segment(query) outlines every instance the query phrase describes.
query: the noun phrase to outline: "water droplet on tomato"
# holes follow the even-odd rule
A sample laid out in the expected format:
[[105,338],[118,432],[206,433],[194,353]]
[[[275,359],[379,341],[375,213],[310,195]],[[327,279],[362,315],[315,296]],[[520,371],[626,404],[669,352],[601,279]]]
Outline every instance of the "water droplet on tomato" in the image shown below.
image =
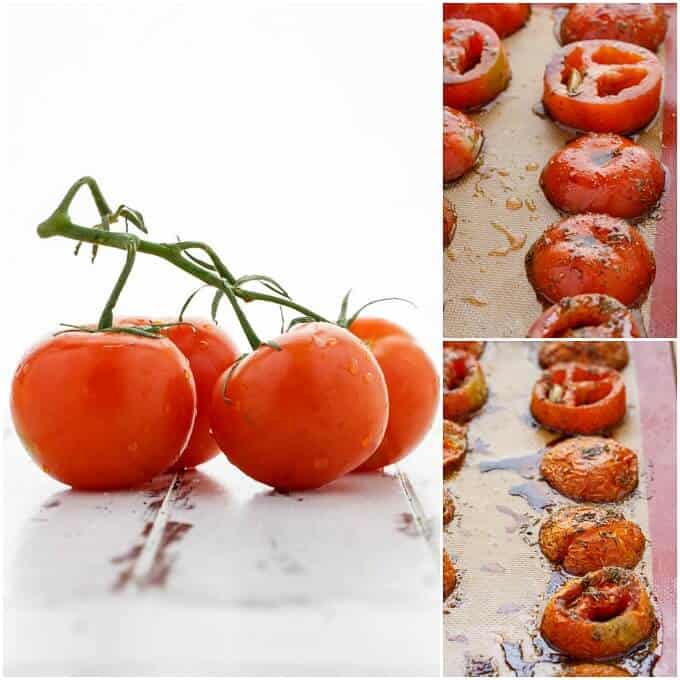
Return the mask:
[[358,362],[356,358],[352,358],[348,367],[348,371],[353,375],[357,375],[358,373],[359,368],[358,366]]
[[364,374],[363,379],[365,383],[370,383],[373,381],[374,377],[373,373],[369,372],[368,372]]

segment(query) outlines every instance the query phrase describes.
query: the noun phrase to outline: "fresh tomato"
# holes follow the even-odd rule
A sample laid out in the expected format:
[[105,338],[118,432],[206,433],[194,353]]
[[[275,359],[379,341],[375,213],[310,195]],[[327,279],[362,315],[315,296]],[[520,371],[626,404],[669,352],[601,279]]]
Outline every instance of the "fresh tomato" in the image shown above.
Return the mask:
[[444,53],[444,104],[455,109],[470,110],[479,108],[490,102],[507,87],[511,77],[510,66],[504,49],[497,34],[487,25],[477,21],[462,19],[454,19],[444,22],[443,31]]
[[489,26],[502,38],[509,36],[523,26],[527,21],[530,15],[530,4],[524,3],[445,3],[443,7],[443,14],[444,20],[453,19],[472,19],[483,23]]
[[[389,397],[389,419],[383,439],[373,455],[355,469],[359,471],[377,470],[400,460],[413,450],[429,431],[433,421],[439,399],[439,382],[436,369],[427,355],[400,327],[394,335],[390,328],[396,325],[381,319],[359,318],[348,328],[352,333],[368,343],[384,375]],[[385,335],[377,335],[381,326]]]
[[[159,329],[159,333],[169,338],[189,361],[197,392],[197,413],[191,437],[182,455],[170,468],[174,471],[197,466],[219,454],[219,447],[210,433],[209,417],[214,386],[217,380],[239,355],[238,349],[231,339],[213,323],[202,319],[186,319],[184,323],[171,325]],[[171,319],[155,320],[139,317],[121,319],[116,325],[158,325],[173,323]]]
[[456,231],[457,225],[457,215],[453,206],[449,200],[444,195],[443,200],[443,246],[444,250],[448,248],[452,241]]
[[541,174],[541,186],[548,200],[559,210],[571,213],[596,212],[623,218],[637,218],[648,212],[659,200],[664,189],[665,173],[662,165],[650,151],[626,138],[610,133],[592,133],[572,141],[552,156]]
[[587,40],[569,44],[557,51],[545,69],[543,103],[546,110],[558,123],[580,130],[626,134],[641,129],[653,119],[659,107],[662,81],[662,67],[657,57],[647,49],[628,43],[610,40]]
[[629,4],[575,4],[560,23],[560,38],[563,45],[576,41],[598,39],[609,39],[636,44],[655,52],[664,40],[667,26],[666,16],[662,6],[649,3]]
[[540,424],[548,429],[569,434],[594,434],[609,430],[620,423],[625,416],[626,404],[626,388],[620,374],[615,370],[600,366],[575,363],[556,364],[545,370],[533,388],[530,407],[532,415]]
[[481,366],[473,355],[465,351],[452,349],[444,350],[444,417],[449,420],[464,420],[480,409],[486,401],[487,395],[486,381]]
[[541,633],[551,646],[573,659],[597,660],[621,656],[650,636],[655,626],[655,617],[649,597],[639,578],[632,571],[617,567],[605,567],[574,580],[569,581],[555,592],[546,605],[541,622]]
[[50,476],[77,489],[98,490],[125,488],[143,483],[166,470],[178,460],[190,438],[196,410],[196,389],[188,361],[171,341],[165,338],[150,338],[124,333],[76,331],[51,337],[30,350],[18,367],[12,383],[11,408],[16,430],[32,458]]
[[448,183],[454,181],[469,171],[474,165],[480,153],[484,140],[484,135],[480,126],[463,113],[449,107],[445,106],[443,110],[443,182]]
[[348,331],[330,323],[310,323],[297,326],[291,331],[273,340],[278,349],[264,345],[231,368],[218,380],[213,393],[211,424],[214,437],[231,462],[253,479],[281,490],[299,490],[317,488],[332,481],[356,468],[371,457],[383,439],[389,415],[387,386],[378,362],[366,345]]
[[565,218],[550,226],[528,250],[525,261],[528,278],[538,297],[550,303],[555,303],[564,298],[584,294],[603,294],[614,298],[627,306],[638,306],[644,301],[655,276],[655,259],[639,231],[621,219],[599,214],[585,214]]
[[485,342],[481,341],[462,341],[446,340],[442,342],[444,350],[451,349],[462,350],[471,354],[477,359],[480,358],[484,350]]
[[613,298],[598,294],[583,294],[578,296],[564,298],[544,312],[529,329],[527,337],[534,338],[579,337],[604,338],[621,338],[640,337],[640,329],[630,310],[624,305]]
[[629,361],[629,355],[625,342],[613,341],[554,341],[540,343],[539,357],[539,365],[543,368],[547,368],[555,364],[573,361],[584,363],[602,365],[618,370],[623,370]]

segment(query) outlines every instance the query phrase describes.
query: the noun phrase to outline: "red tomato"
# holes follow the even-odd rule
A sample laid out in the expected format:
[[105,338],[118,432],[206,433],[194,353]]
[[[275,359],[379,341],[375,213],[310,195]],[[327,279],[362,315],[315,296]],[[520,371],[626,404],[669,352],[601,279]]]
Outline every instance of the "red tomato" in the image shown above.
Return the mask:
[[317,488],[334,480],[361,465],[375,452],[384,435],[388,419],[388,395],[384,377],[379,365],[367,346],[345,329],[326,323],[308,323],[273,340],[281,350],[263,346],[225,373],[215,386],[211,414],[211,424],[214,437],[230,461],[250,477],[277,489],[298,490]]
[[[159,332],[171,340],[188,360],[191,368],[197,391],[197,413],[191,437],[183,453],[170,469],[174,471],[197,466],[216,456],[221,451],[210,433],[209,417],[213,390],[217,380],[239,355],[239,351],[230,338],[213,323],[202,319],[185,319],[185,323],[162,328]],[[170,319],[156,320],[140,317],[119,320],[117,325],[140,325],[173,323]]]
[[552,156],[541,174],[541,186],[548,200],[559,210],[572,213],[595,212],[625,218],[637,218],[648,212],[659,200],[664,188],[665,173],[661,163],[650,151],[626,138],[610,133],[592,133],[572,141]]
[[445,106],[443,110],[443,123],[444,127],[443,136],[443,183],[449,183],[465,174],[474,166],[483,145],[484,137],[482,128],[464,114],[454,109]]
[[474,20],[454,19],[443,23],[444,77],[444,104],[455,109],[470,110],[479,108],[490,102],[507,87],[511,77],[511,72],[505,51],[497,34],[487,25]]
[[569,44],[556,52],[545,70],[543,103],[546,110],[556,121],[575,129],[588,131],[626,134],[641,129],[653,119],[659,107],[662,81],[662,67],[657,57],[647,49],[628,43],[611,40],[587,40]]
[[565,44],[580,40],[601,39],[610,39],[637,44],[655,52],[665,37],[667,22],[662,6],[648,3],[630,4],[592,4],[577,4],[572,7],[561,23],[560,34],[561,42]]
[[11,407],[16,430],[33,459],[50,476],[77,489],[103,490],[130,487],[147,481],[166,470],[178,460],[191,434],[196,408],[196,389],[187,360],[170,340],[163,338],[149,338],[123,333],[89,332],[72,332],[51,337],[30,350],[18,367],[12,384]]
[[529,249],[526,256],[526,269],[529,280],[540,299],[554,304],[563,298],[588,293],[597,293],[610,296],[629,306],[637,306],[643,302],[655,277],[655,259],[639,231],[623,220],[606,215],[589,213],[565,218],[550,226]]
[[448,248],[452,241],[456,231],[457,225],[457,215],[453,206],[449,200],[444,195],[443,200],[443,247],[444,249]]
[[381,318],[360,316],[351,325],[349,329],[353,334],[357,336],[371,347],[378,341],[389,336],[399,336],[412,340],[412,336],[403,328],[397,324]]
[[512,34],[524,25],[530,16],[530,4],[522,3],[445,3],[443,7],[444,20],[453,19],[472,19],[483,23],[489,26],[502,38]]
[[[358,467],[357,471],[376,470],[400,460],[413,450],[429,431],[436,412],[439,394],[439,383],[435,367],[425,352],[399,326],[396,334],[390,333],[394,324],[380,319],[360,318],[351,325],[350,331],[368,343],[385,377],[389,398],[389,419],[383,440],[373,455]],[[384,335],[377,334],[381,326]]]

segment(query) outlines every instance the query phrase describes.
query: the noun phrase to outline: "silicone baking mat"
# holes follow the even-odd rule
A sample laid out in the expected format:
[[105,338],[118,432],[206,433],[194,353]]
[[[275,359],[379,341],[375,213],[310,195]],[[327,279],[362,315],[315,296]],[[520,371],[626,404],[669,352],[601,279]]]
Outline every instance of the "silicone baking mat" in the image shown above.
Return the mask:
[[[561,217],[544,196],[539,184],[541,170],[551,155],[576,135],[560,128],[548,118],[539,115],[544,68],[559,45],[555,33],[555,20],[561,10],[548,5],[532,5],[532,14],[526,26],[505,40],[513,75],[508,89],[483,111],[471,115],[484,129],[485,141],[480,164],[460,180],[445,189],[445,194],[455,207],[458,215],[458,227],[452,245],[444,254],[444,333],[446,337],[523,337],[542,309],[525,275],[524,257],[530,246],[546,228]],[[670,26],[666,42],[658,54],[665,67],[664,103],[658,116],[639,136],[638,142],[661,158],[667,170],[666,191],[658,208],[638,225],[657,258],[657,277],[649,298],[641,310],[647,334],[659,337],[675,337],[676,316],[675,209],[675,5],[666,5]]]
[[[490,390],[489,402],[469,424],[469,449],[462,470],[444,482],[454,497],[456,515],[444,533],[444,545],[451,555],[459,576],[455,592],[444,604],[444,670],[446,675],[557,675],[562,669],[561,662],[537,634],[541,613],[550,593],[568,578],[542,555],[537,541],[540,525],[548,513],[539,507],[547,503],[557,506],[574,504],[539,479],[536,455],[556,435],[536,426],[529,413],[529,396],[539,373],[536,342],[488,342],[481,360]],[[663,621],[659,644],[652,644],[621,663],[632,672],[644,675],[673,675],[675,671],[675,576],[676,554],[675,497],[675,384],[670,342],[630,342],[631,362],[623,372],[627,393],[628,411],[624,422],[612,436],[639,453],[640,487],[619,505],[626,516],[639,524],[649,542],[637,570],[654,594],[656,609]]]

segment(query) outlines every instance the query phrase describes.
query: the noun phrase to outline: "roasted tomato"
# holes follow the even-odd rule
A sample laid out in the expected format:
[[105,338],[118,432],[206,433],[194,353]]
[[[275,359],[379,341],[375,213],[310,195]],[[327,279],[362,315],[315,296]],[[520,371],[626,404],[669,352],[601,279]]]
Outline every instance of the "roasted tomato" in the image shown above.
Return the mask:
[[555,54],[545,70],[543,104],[548,113],[561,124],[580,130],[626,134],[641,129],[653,119],[659,107],[662,79],[662,67],[656,56],[645,48],[624,42],[604,40],[589,40],[570,44],[562,48]]
[[363,340],[367,341],[384,375],[389,397],[389,419],[383,439],[371,457],[356,468],[357,472],[376,470],[400,461],[415,448],[429,431],[436,413],[439,396],[439,382],[436,370],[428,355],[402,329],[393,334],[390,328],[395,325],[385,321],[384,335],[380,337],[377,329],[380,319],[368,320],[360,323],[358,318],[349,330]]
[[453,497],[448,489],[444,489],[443,496],[443,525],[445,526],[449,524],[453,519],[455,514],[455,505]]
[[589,213],[565,218],[548,227],[528,251],[525,260],[527,276],[539,299],[555,304],[564,298],[585,294],[602,294],[616,299],[626,306],[639,306],[645,300],[656,273],[654,256],[639,231],[623,220],[606,215]]
[[484,135],[480,126],[463,113],[449,107],[445,106],[443,110],[443,178],[444,183],[452,182],[466,173],[474,166],[483,145]]
[[531,396],[531,413],[538,422],[548,429],[569,434],[592,434],[608,431],[624,419],[626,407],[626,395],[625,384],[618,371],[600,366],[571,362],[562,364],[556,364],[545,370],[535,384]]
[[604,341],[600,342],[590,341],[578,341],[572,342],[559,341],[541,343],[538,357],[541,368],[547,368],[557,363],[576,362],[606,366],[620,371],[628,365],[629,356],[626,343],[616,341]]
[[215,385],[210,419],[213,436],[229,460],[251,478],[278,489],[297,490],[317,488],[355,469],[373,455],[383,438],[388,421],[389,405],[387,388],[381,368],[368,347],[349,331],[329,323],[307,323],[274,339],[275,347],[264,345],[225,372]]
[[476,359],[480,358],[484,350],[485,342],[481,341],[459,341],[445,340],[443,343],[444,350],[450,349],[461,350],[465,351],[473,355]]
[[608,39],[631,43],[656,51],[664,39],[667,26],[667,20],[662,6],[649,3],[629,4],[575,4],[561,22],[560,37],[562,44],[571,43],[575,41],[597,39]]
[[451,420],[458,420],[465,419],[480,409],[486,401],[487,395],[487,389],[483,371],[480,365],[473,355],[464,350],[444,350],[444,418]]
[[446,600],[452,593],[455,588],[457,579],[455,569],[451,560],[446,550],[443,550],[443,600]]
[[569,573],[576,575],[582,575],[605,566],[635,567],[642,557],[645,545],[645,538],[638,525],[628,520],[618,511],[610,508],[583,506],[568,506],[555,511],[540,529],[539,542],[542,551],[549,560],[560,565]]
[[655,626],[655,618],[648,594],[636,575],[631,571],[617,567],[607,567],[568,582],[551,597],[544,611],[541,623],[541,632],[550,645],[572,658],[590,660],[611,658],[623,654],[650,636]]
[[621,338],[640,337],[640,330],[636,321],[629,309],[613,298],[598,294],[585,294],[564,298],[544,312],[529,329],[527,337],[538,338],[570,337]]
[[627,677],[632,675],[623,668],[607,664],[595,663],[582,663],[580,664],[574,664],[567,666],[561,674],[564,677]]
[[457,226],[457,215],[453,206],[449,200],[444,195],[443,200],[443,248],[447,249],[451,243],[455,234]]
[[467,448],[467,427],[445,419],[443,422],[443,466],[444,474],[446,475],[460,468],[463,463]]
[[489,26],[497,33],[500,38],[505,38],[520,29],[527,21],[530,15],[530,4],[524,3],[445,3],[443,7],[443,14],[444,20],[453,19],[470,19],[481,22]]
[[511,76],[510,66],[504,49],[497,34],[488,25],[472,20],[446,20],[443,27],[444,57],[444,104],[455,109],[468,110],[480,108],[492,100],[507,87]]
[[196,409],[196,390],[189,363],[176,346],[166,338],[151,338],[120,332],[69,332],[51,337],[28,352],[18,367],[12,383],[11,408],[17,433],[35,462],[50,476],[77,489],[90,490],[120,489],[143,483],[166,470],[179,459],[191,435]]
[[549,448],[543,456],[540,467],[540,472],[547,482],[560,493],[574,500],[590,502],[611,502],[621,500],[634,491],[638,483],[638,463],[636,453],[613,439],[598,437],[575,437],[563,441]]
[[571,213],[602,213],[621,218],[637,218],[648,212],[659,200],[664,189],[665,174],[662,165],[650,151],[626,138],[610,133],[591,133],[572,141],[553,155],[543,170],[540,182],[546,197],[557,209]]
[[[214,324],[204,319],[186,319],[184,323],[176,323],[159,328],[159,333],[170,339],[179,349],[189,362],[196,387],[197,399],[196,417],[191,437],[181,456],[170,469],[174,471],[197,466],[216,456],[221,451],[210,433],[209,420],[213,389],[217,380],[239,355],[239,351],[232,340]],[[152,320],[141,316],[117,320],[117,326],[163,325],[172,323],[172,319],[160,319]]]

